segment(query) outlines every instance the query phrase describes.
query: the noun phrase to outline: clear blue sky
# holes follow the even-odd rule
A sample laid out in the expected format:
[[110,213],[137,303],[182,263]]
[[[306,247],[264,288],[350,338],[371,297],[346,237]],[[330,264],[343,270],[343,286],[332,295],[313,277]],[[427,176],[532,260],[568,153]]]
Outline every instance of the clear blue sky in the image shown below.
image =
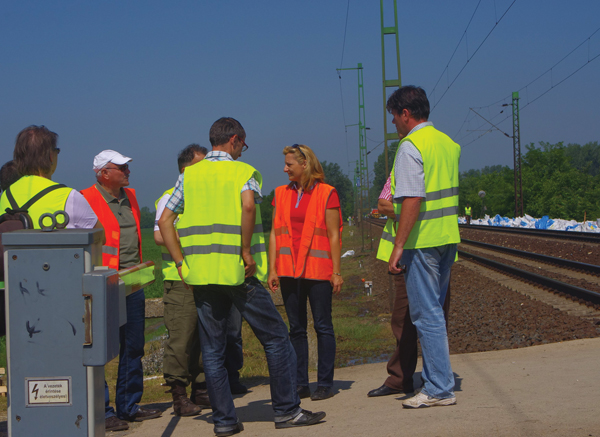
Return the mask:
[[[262,1],[102,1],[20,1],[0,2],[0,162],[11,160],[16,134],[29,124],[43,124],[60,135],[61,158],[53,179],[81,190],[93,183],[92,159],[100,150],[110,148],[132,157],[131,187],[138,189],[141,205],[153,208],[154,200],[177,180],[176,153],[192,141],[208,147],[209,126],[222,115],[236,117],[245,127],[250,150],[241,157],[263,173],[265,195],[286,181],[281,151],[284,146],[301,142],[313,148],[321,160],[339,163],[344,171],[354,168],[358,153],[357,127],[343,128],[358,121],[356,71],[346,71],[339,77],[348,0]],[[574,2],[517,0],[430,115],[435,125],[463,145],[461,171],[497,164],[512,166],[512,140],[495,131],[468,145],[480,132],[468,132],[487,125],[468,108],[485,106],[510,96],[548,69],[600,27],[600,1],[588,0]],[[480,0],[398,2],[401,36],[400,47],[403,84],[418,84],[431,94]],[[596,110],[600,96],[600,58],[521,111],[521,145],[540,141],[574,143],[600,141]],[[379,2],[350,0],[343,68],[363,63],[369,150],[383,139],[383,108]],[[482,0],[464,39],[431,99],[433,105],[513,0]],[[522,107],[600,52],[600,32],[546,76],[522,92]],[[485,118],[496,116],[502,108],[498,105],[478,110]],[[386,26],[393,21],[392,1],[386,0]],[[498,126],[512,135],[510,118]],[[381,146],[369,155],[371,165]]]

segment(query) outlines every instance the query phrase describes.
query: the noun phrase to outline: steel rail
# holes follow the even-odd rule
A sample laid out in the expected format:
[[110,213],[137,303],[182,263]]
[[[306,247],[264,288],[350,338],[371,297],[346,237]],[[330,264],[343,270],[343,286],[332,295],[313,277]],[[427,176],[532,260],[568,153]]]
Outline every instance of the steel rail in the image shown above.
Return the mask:
[[544,230],[525,228],[518,228],[477,225],[469,225],[459,224],[459,229],[470,229],[478,231],[496,232],[500,232],[524,235],[529,235],[539,237],[543,237],[563,239],[600,243],[600,233],[582,232],[575,232],[555,230]]
[[467,259],[471,259],[477,262],[519,277],[557,291],[557,292],[567,294],[575,298],[595,305],[596,307],[600,305],[600,293],[596,292],[572,285],[546,277],[527,271],[503,264],[465,251],[459,250],[458,255]]
[[600,266],[596,265],[578,262],[556,257],[549,256],[532,252],[528,252],[520,250],[471,240],[462,238],[460,243],[464,243],[477,246],[491,250],[508,253],[517,256],[525,258],[534,259],[545,263],[558,265],[564,267],[590,273],[597,275],[600,275]]

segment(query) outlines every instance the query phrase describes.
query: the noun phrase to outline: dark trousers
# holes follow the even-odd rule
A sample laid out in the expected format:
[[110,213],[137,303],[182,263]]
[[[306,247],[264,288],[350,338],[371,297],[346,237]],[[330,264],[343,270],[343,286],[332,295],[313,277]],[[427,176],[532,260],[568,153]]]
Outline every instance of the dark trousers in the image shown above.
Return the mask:
[[[414,388],[413,383],[413,376],[416,370],[418,354],[417,341],[417,331],[411,320],[410,316],[409,305],[405,282],[403,274],[395,277],[395,299],[391,322],[392,331],[397,341],[395,350],[387,365],[388,377],[384,383],[387,387],[405,392],[412,392]],[[450,303],[450,286],[449,284],[443,308],[446,321],[446,328],[448,325],[448,318]]]
[[273,408],[276,422],[286,421],[296,416],[300,411],[300,400],[296,391],[296,359],[294,351],[290,343],[287,328],[275,306],[269,293],[255,277],[246,279],[244,283],[237,286],[214,285],[194,286],[194,295],[199,318],[199,332],[202,349],[207,387],[213,410],[212,418],[215,425],[215,431],[229,431],[238,422],[230,389],[225,362],[228,320],[232,305],[236,307],[247,322],[264,348],[270,376],[270,385]]
[[[186,386],[190,383],[203,383],[205,378],[201,352],[198,328],[198,316],[192,288],[187,289],[182,281],[174,281],[164,280],[164,319],[169,335],[164,347],[163,370],[166,384],[178,383]],[[225,366],[227,370],[230,383],[239,381],[239,371],[243,365],[243,355],[241,331],[242,321],[241,315],[235,306],[232,307],[227,326],[227,345]]]
[[[129,420],[136,414],[139,408],[138,404],[141,400],[143,392],[143,369],[141,360],[144,354],[145,297],[143,289],[135,292],[126,297],[127,323],[120,328],[120,348],[115,402],[116,408],[116,414],[120,419]],[[107,418],[115,415],[114,409],[109,404],[109,392],[105,380],[105,414]]]
[[318,344],[318,386],[327,387],[332,387],[333,383],[336,343],[332,321],[332,287],[329,281],[321,281],[281,277],[280,282],[282,295],[290,327],[290,339],[296,353],[297,361],[297,385],[302,386],[308,386],[308,358],[307,321],[307,298],[310,302]]

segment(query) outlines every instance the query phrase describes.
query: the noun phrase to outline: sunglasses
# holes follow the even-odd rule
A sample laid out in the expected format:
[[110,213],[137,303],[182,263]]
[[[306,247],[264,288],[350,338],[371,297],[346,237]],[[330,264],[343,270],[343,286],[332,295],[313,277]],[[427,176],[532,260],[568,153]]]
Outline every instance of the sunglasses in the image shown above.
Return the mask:
[[124,172],[128,170],[128,164],[122,164],[124,165],[119,165],[115,167],[105,167],[105,169],[109,170],[114,169],[119,170],[123,172]]
[[57,154],[60,154],[60,151],[61,149],[57,147],[56,147],[52,149],[54,150],[52,151],[56,151]]
[[291,146],[292,148],[297,149],[304,158],[305,160],[307,159],[306,156],[302,150],[299,144],[295,144]]

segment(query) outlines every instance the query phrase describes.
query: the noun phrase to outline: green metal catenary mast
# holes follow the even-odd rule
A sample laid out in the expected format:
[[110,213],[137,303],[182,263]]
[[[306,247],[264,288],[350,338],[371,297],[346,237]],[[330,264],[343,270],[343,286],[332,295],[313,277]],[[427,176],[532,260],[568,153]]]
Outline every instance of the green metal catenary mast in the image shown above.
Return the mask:
[[354,126],[358,126],[359,140],[359,159],[357,163],[357,167],[359,171],[359,179],[358,196],[359,200],[358,207],[358,217],[361,221],[364,214],[364,210],[370,208],[369,193],[369,183],[368,164],[366,140],[365,102],[364,97],[363,70],[362,63],[358,63],[357,68],[340,68],[336,69],[338,72],[348,70],[357,70],[358,74],[358,97],[359,121],[355,124],[346,125],[346,127]]
[[[398,22],[397,7],[397,1],[393,0],[394,16],[394,26],[390,27],[384,26],[384,0],[380,0],[381,22],[382,65],[383,87],[384,136],[385,146],[385,172],[389,175],[390,170],[388,167],[388,140],[398,140],[398,135],[396,131],[388,133],[387,120],[388,115],[386,110],[387,94],[388,88],[392,87],[397,88],[401,87],[401,74],[399,48]],[[386,62],[385,35],[395,35],[395,47],[397,74],[396,78],[386,78]]]
[[523,199],[522,190],[521,167],[520,127],[519,110],[519,92],[513,92],[512,97],[513,132],[514,171],[515,206],[515,218],[518,217],[523,216]]

